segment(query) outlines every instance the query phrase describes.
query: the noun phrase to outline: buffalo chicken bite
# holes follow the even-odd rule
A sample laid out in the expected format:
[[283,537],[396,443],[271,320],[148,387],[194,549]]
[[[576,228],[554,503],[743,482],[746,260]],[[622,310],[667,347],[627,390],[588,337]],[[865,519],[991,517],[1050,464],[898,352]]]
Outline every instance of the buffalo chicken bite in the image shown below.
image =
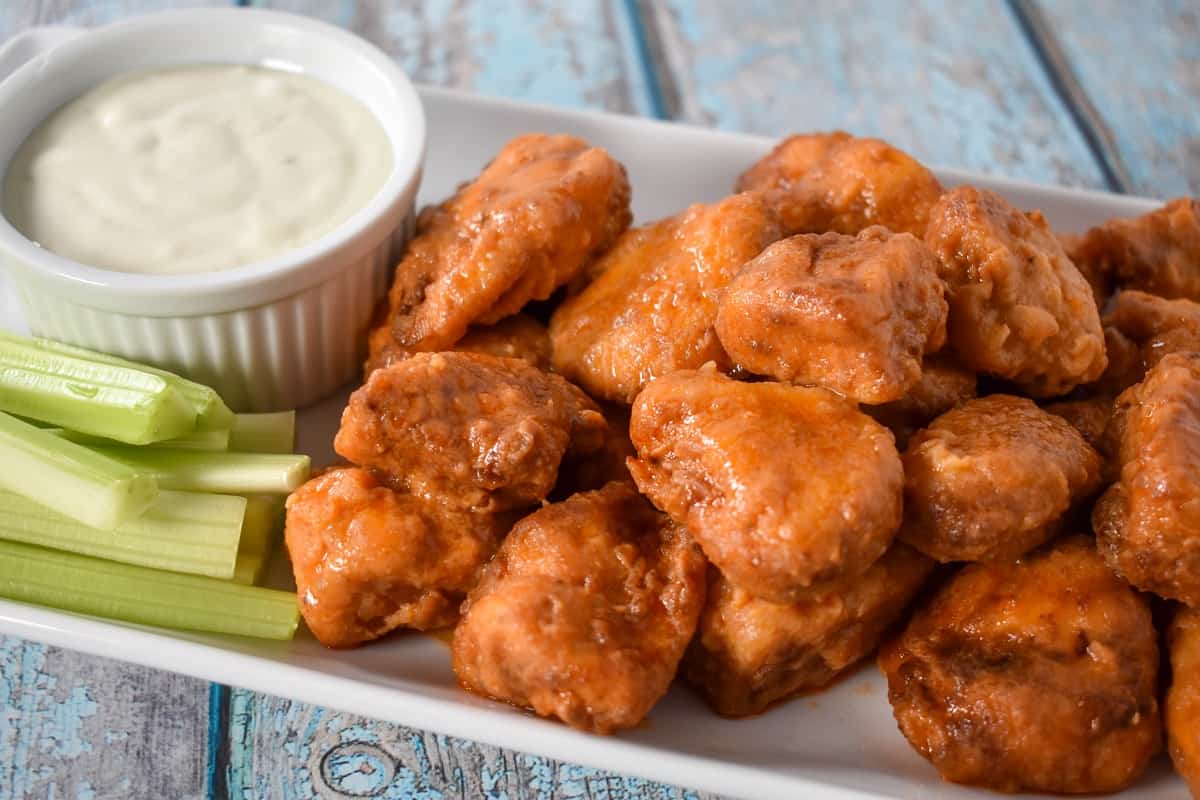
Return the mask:
[[1187,298],[1200,301],[1200,204],[1194,198],[1178,198],[1151,212],[1133,219],[1112,219],[1086,232],[1072,248],[1072,257],[1086,265],[1086,271],[1111,278],[1121,287],[1140,290],[1168,298]]
[[737,191],[761,191],[778,212],[788,234],[834,232],[852,235],[875,225],[921,237],[925,231],[930,209],[944,190],[932,173],[909,155],[881,140],[855,137],[839,132],[795,135],[783,140],[770,153],[750,167],[737,181]]
[[1119,480],[1104,494],[1094,508],[1092,520],[1101,552],[1111,567],[1137,588],[1200,607],[1200,396],[1200,353],[1166,355],[1139,383],[1119,395],[1109,433],[1116,458],[1121,466]]
[[772,602],[795,602],[813,585],[862,575],[890,546],[901,519],[902,468],[891,433],[858,410],[853,403],[825,389],[737,382],[708,367],[699,371],[680,371],[656,380],[639,395],[633,409],[630,434],[639,456],[628,463],[637,486],[653,503],[690,531],[706,554],[731,583]]
[[777,242],[746,264],[721,295],[715,328],[722,345],[738,366],[750,372],[788,382],[825,386],[860,402],[877,404],[899,399],[920,380],[922,356],[940,348],[944,342],[947,307],[936,260],[922,242],[909,234],[892,234],[882,227],[871,227],[854,237],[834,233],[796,236]]
[[334,443],[337,453],[352,462],[384,473],[393,486],[457,509],[497,511],[531,506],[546,497],[554,485],[562,457],[567,451],[588,452],[601,448],[606,425],[598,407],[573,385],[556,375],[547,374],[524,361],[471,353],[422,353],[372,373],[365,385],[352,394]]
[[903,455],[905,478],[905,519],[899,538],[939,561],[1013,559],[1050,539],[1073,502],[1100,488],[1102,463],[1098,454],[1067,421],[1039,408],[1028,399],[1005,395],[994,395],[970,401],[946,413],[912,437]]
[[1172,678],[1165,702],[1165,719],[1169,753],[1177,771],[1186,779],[1193,797],[1200,797],[1200,611],[1180,608],[1168,630],[1167,638]]
[[945,194],[932,211],[925,241],[941,261],[941,274],[949,289],[949,344],[965,367],[1013,381],[1034,397],[1054,397],[1100,377],[1106,365],[1104,341],[1099,316],[1089,285],[1070,260],[1039,212],[1022,213],[994,192],[962,186]]
[[822,688],[875,649],[881,636],[900,617],[933,568],[934,562],[904,544],[896,544],[862,575],[830,586],[807,589],[791,604],[777,604],[762,600],[728,582],[716,569],[711,570],[708,597],[697,634],[684,660],[683,671],[689,681],[700,689],[713,709],[724,716],[739,717],[756,714],[797,693]]
[[922,362],[920,379],[899,399],[885,404],[863,407],[863,411],[891,430],[895,436],[898,447],[903,448],[914,433],[942,414],[976,396],[977,382],[975,374],[956,364],[953,360],[942,355],[928,357]]
[[572,727],[605,734],[637,725],[667,690],[694,629],[704,601],[705,561],[686,531],[655,510],[627,483],[614,482],[599,491],[584,493],[536,511],[515,526],[468,599],[452,645],[453,667],[460,683],[470,691],[530,709],[543,716],[556,717]]
[[630,224],[630,188],[624,168],[603,150],[572,136],[531,134],[512,139],[474,181],[468,183],[443,204],[425,209],[418,219],[416,233],[396,271],[388,297],[386,317],[371,334],[367,372],[416,352],[446,350],[465,335],[470,324],[490,325],[520,311],[529,301],[547,299],[556,288],[574,280],[592,259],[609,246]]
[[396,492],[359,468],[335,468],[307,482],[287,499],[285,539],[294,572],[300,609],[310,630],[326,647],[351,647],[379,637],[397,628],[428,630],[454,624],[466,593],[475,585],[483,565],[494,552],[512,517],[451,510],[440,504]]
[[969,564],[940,589],[927,605],[917,611],[904,633],[880,649],[879,665],[887,679],[893,712],[903,736],[948,780],[1008,792],[1031,791],[1071,793],[1114,792],[1133,783],[1161,747],[1161,720],[1157,699],[1158,643],[1147,601],[1109,570],[1087,537],[1073,536],[1019,561]]
[[597,277],[587,287],[558,307],[550,322],[554,368],[595,397],[628,406],[647,382],[678,369],[696,368],[711,360],[726,370],[732,366],[714,331],[719,293],[744,264],[781,236],[777,220],[760,196],[742,193],[710,205],[697,204],[676,216],[626,233],[592,268]]

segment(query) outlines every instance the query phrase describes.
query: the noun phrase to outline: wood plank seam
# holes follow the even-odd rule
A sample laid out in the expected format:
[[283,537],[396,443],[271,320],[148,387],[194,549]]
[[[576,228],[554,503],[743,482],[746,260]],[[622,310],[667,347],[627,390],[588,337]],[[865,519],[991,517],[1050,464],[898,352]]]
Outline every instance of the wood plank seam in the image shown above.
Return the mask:
[[680,113],[680,93],[674,79],[674,73],[666,62],[659,28],[653,8],[654,0],[623,0],[620,4],[633,35],[633,49],[643,75],[653,116],[664,120],[677,119]]
[[1007,4],[1018,26],[1029,42],[1053,89],[1057,94],[1083,137],[1097,164],[1110,190],[1128,194],[1135,184],[1120,154],[1114,136],[1077,78],[1062,47],[1035,0],[1007,0]]

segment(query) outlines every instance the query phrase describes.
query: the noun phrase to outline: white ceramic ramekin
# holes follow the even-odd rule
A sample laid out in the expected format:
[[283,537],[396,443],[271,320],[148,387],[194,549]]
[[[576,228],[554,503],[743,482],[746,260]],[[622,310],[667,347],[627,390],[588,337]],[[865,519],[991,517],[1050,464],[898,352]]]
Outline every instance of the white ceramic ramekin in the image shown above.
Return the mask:
[[234,409],[256,411],[300,407],[327,396],[359,370],[365,333],[374,305],[384,295],[398,248],[410,233],[425,144],[425,122],[420,100],[404,73],[380,50],[350,33],[304,17],[253,9],[197,9],[156,13],[73,36],[38,54],[39,42],[24,42],[0,55],[0,67],[25,55],[30,57],[0,84],[0,165],[6,166],[21,143],[52,111],[103,80],[128,71],[194,63],[245,63],[304,72],[358,99],[377,116],[393,145],[393,168],[382,189],[364,208],[323,238],[280,257],[221,272],[187,275],[141,275],[95,269],[38,248],[0,217],[0,261],[23,302],[29,326],[37,334],[172,369],[216,388]]

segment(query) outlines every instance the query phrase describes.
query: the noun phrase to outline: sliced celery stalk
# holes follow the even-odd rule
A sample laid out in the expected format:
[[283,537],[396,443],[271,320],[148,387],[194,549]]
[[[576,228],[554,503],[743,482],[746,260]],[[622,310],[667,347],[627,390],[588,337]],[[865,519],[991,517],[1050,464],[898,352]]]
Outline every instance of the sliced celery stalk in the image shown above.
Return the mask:
[[21,341],[29,343],[46,351],[117,366],[135,369],[155,375],[165,380],[194,407],[197,418],[197,428],[201,430],[213,430],[228,429],[233,422],[233,414],[214,389],[165,370],[53,340],[41,338],[30,339],[10,333],[0,332],[0,341]]
[[[150,443],[141,446],[147,448],[158,448],[216,452],[227,451],[230,433],[228,429],[196,431],[177,438]],[[60,438],[90,446],[108,446],[121,445],[116,441],[57,427],[44,429]]]
[[163,378],[145,371],[44,350],[18,337],[4,335],[0,340],[0,410],[70,429],[131,444],[142,444],[181,436],[195,430],[196,416],[192,405]]
[[161,488],[182,491],[230,493],[287,493],[296,489],[308,478],[310,467],[309,456],[262,453],[226,452],[207,452],[114,446],[98,446],[95,451],[138,470],[155,476]]
[[263,554],[251,553],[242,553],[238,555],[236,566],[231,581],[236,584],[252,586],[258,584],[264,575],[267,561],[267,556]]
[[109,458],[80,445],[60,438],[47,431],[0,412],[0,484],[0,488],[40,505],[53,509],[78,523],[102,530],[110,530],[142,513],[158,496],[158,486],[153,476],[146,471]]
[[274,495],[256,495],[246,497],[247,503],[238,553],[253,553],[268,554],[274,545],[283,509],[283,497]]
[[141,515],[107,532],[86,526],[15,494],[0,493],[0,538],[142,566],[228,579],[233,574],[247,505],[245,497],[162,491],[155,502]]
[[284,497],[271,495],[247,496],[247,504],[238,551],[237,560],[232,578],[233,582],[251,585],[256,584],[261,580],[275,544],[276,527],[281,515]]
[[211,578],[169,572],[97,559],[0,540],[0,597],[134,623],[190,630],[284,640],[292,638],[300,617],[294,593],[241,585]]
[[230,434],[229,449],[237,451],[263,453],[291,453],[294,447],[295,411],[280,412],[249,414],[235,414]]

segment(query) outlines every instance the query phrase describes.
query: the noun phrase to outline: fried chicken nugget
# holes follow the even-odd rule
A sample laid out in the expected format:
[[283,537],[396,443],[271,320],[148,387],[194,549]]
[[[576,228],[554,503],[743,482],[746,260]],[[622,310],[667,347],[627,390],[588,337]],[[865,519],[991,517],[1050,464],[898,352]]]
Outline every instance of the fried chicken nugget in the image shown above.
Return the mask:
[[309,628],[322,644],[336,649],[356,646],[399,628],[430,630],[456,622],[459,607],[511,522],[511,517],[449,510],[439,503],[396,492],[381,483],[368,471],[356,468],[336,468],[312,479],[290,495],[287,501],[285,540],[296,582],[300,609]]
[[884,553],[893,540],[901,518],[902,470],[891,433],[857,409],[855,404],[827,390],[772,383],[742,383],[726,377],[710,366],[698,371],[679,371],[650,383],[634,403],[630,432],[639,457],[629,461],[629,469],[640,490],[657,506],[690,531],[709,558],[732,583],[763,599],[784,603],[798,601],[812,585],[859,576]]
[[1115,398],[1108,395],[1098,395],[1093,397],[1077,400],[1059,402],[1043,406],[1044,410],[1065,420],[1080,433],[1086,442],[1102,456],[1107,454],[1108,448],[1105,433],[1112,416]]
[[1200,605],[1200,466],[1200,353],[1169,354],[1147,373],[1145,380],[1119,395],[1110,432],[1121,468],[1120,479],[1104,494],[1094,508],[1092,520],[1100,551],[1110,566],[1134,586],[1195,607]]
[[546,326],[526,314],[517,314],[492,325],[471,327],[465,336],[454,345],[453,350],[486,354],[499,357],[521,359],[544,371],[550,370],[550,340]]
[[715,328],[723,348],[743,370],[788,382],[824,386],[864,403],[877,404],[897,400],[920,381],[922,356],[944,345],[947,308],[936,259],[920,240],[909,234],[894,234],[876,225],[854,237],[837,234],[799,235],[777,242],[746,264],[721,294]]
[[372,373],[366,384],[351,395],[333,445],[337,453],[355,464],[384,472],[394,487],[441,502],[454,509],[498,511],[530,506],[545,498],[554,485],[562,456],[569,450],[588,452],[602,448],[606,424],[597,406],[578,389],[560,377],[542,372],[525,361],[472,353],[422,353]]
[[1008,792],[1031,791],[1071,793],[1112,792],[1132,784],[1161,747],[1161,721],[1157,698],[1158,644],[1148,603],[1108,569],[1087,537],[1074,535],[1018,561],[969,564],[943,586],[896,640],[882,646],[878,660],[889,686],[888,694],[898,726],[911,745],[948,780]]
[[1099,379],[1106,365],[1103,331],[1090,287],[1049,229],[1040,212],[1022,213],[994,192],[962,186],[945,194],[932,210],[925,241],[941,261],[941,275],[949,287],[949,343],[964,366],[1013,381],[1036,398],[1063,395],[1078,385]]
[[1085,266],[1088,272],[1109,277],[1122,287],[1141,290],[1168,298],[1187,298],[1200,301],[1200,204],[1196,199],[1184,197],[1173,200],[1158,209],[1133,219],[1113,219],[1087,231],[1072,249],[1072,257]]
[[940,562],[1014,559],[1052,538],[1070,505],[1099,488],[1103,464],[1099,455],[1066,420],[1042,410],[1030,400],[1007,395],[994,395],[969,401],[936,419],[930,426],[913,436],[903,454],[905,519],[899,538]]
[[801,692],[821,689],[874,650],[885,631],[899,618],[931,572],[934,562],[904,544],[896,544],[861,576],[829,587],[809,589],[793,604],[776,604],[761,600],[729,583],[716,569],[711,570],[707,603],[696,636],[683,661],[683,672],[719,715],[741,717],[760,713],[773,704]]
[[617,483],[544,507],[517,523],[466,602],[452,645],[453,667],[461,685],[469,691],[531,709],[541,716],[556,717],[572,727],[603,734],[637,725],[669,687],[685,649],[694,632],[704,602],[706,562],[686,531],[652,508],[628,483]]
[[1117,393],[1142,380],[1146,372],[1167,354],[1178,352],[1200,352],[1200,303],[1185,299],[1171,300],[1134,290],[1124,290],[1117,295],[1111,311],[1104,319],[1110,342],[1118,336],[1123,338],[1124,342],[1136,349],[1136,358],[1109,358],[1112,363],[1100,382]]
[[609,247],[631,222],[630,188],[624,168],[603,150],[572,136],[531,134],[512,139],[480,175],[441,205],[425,209],[418,218],[417,231],[396,271],[389,294],[386,320],[371,334],[367,372],[415,352],[444,350],[464,336],[470,323],[490,325],[519,312],[529,301],[547,299],[556,288],[577,278],[590,260]]
[[924,358],[919,380],[902,398],[885,404],[862,407],[863,411],[892,431],[896,439],[898,448],[904,448],[914,433],[945,412],[976,396],[977,381],[974,373],[961,367],[951,359],[942,354]]
[[1167,638],[1172,676],[1172,681],[1165,700],[1165,718],[1169,752],[1175,768],[1186,779],[1193,798],[1200,797],[1200,611],[1184,608],[1177,613],[1169,629]]
[[912,157],[878,139],[858,138],[841,131],[789,136],[738,178],[736,191],[762,191],[778,211],[788,234],[836,232],[853,235],[875,224],[919,237],[924,235],[930,210],[944,190],[932,173]]
[[598,490],[613,481],[632,481],[626,464],[629,458],[637,456],[629,434],[629,409],[621,406],[605,405],[602,410],[607,426],[603,447],[593,452],[568,454],[564,459],[560,470],[558,484],[552,497],[563,499],[579,492]]
[[595,397],[628,406],[648,381],[678,369],[696,368],[711,360],[726,369],[732,366],[714,331],[718,294],[744,264],[781,236],[776,219],[761,196],[741,193],[714,204],[696,204],[677,216],[627,232],[594,267],[596,280],[557,309],[550,322],[554,368]]

